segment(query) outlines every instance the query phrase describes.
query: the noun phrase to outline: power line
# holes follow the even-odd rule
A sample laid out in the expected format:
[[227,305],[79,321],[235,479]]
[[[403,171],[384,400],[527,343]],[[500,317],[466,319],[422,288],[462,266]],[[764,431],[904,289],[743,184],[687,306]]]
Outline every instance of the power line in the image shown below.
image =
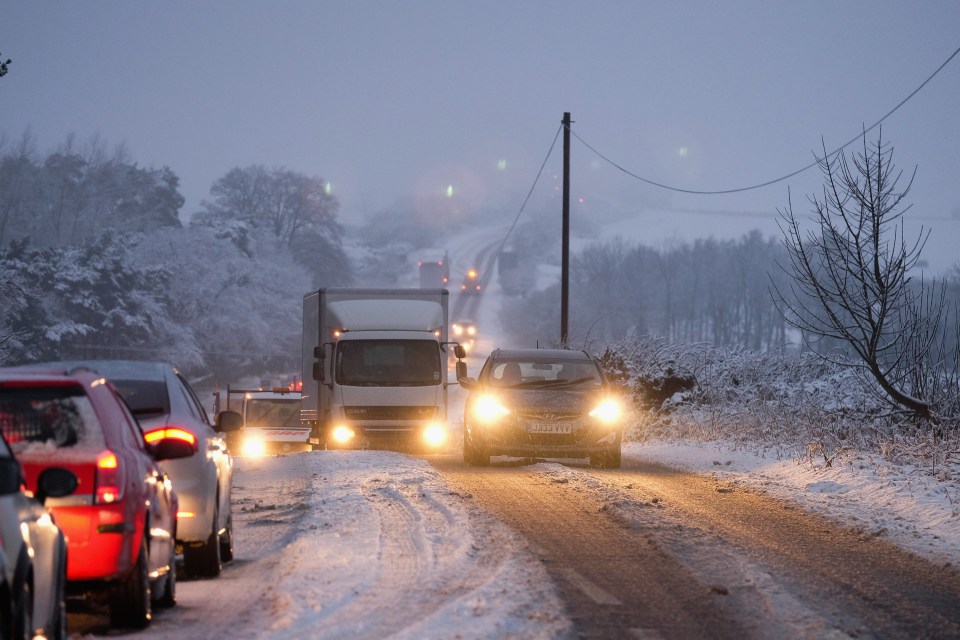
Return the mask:
[[823,161],[836,155],[848,146],[866,135],[899,109],[922,89],[960,52],[959,46],[935,71],[914,90],[876,122],[831,152],[822,157],[814,155],[815,161],[802,168],[775,179],[750,186],[737,188],[709,191],[678,188],[648,179],[630,171],[609,158],[587,142],[571,129],[570,133],[579,141],[599,157],[612,166],[624,173],[647,184],[672,191],[690,194],[705,195],[714,195],[736,193],[765,187],[791,178],[819,164]]

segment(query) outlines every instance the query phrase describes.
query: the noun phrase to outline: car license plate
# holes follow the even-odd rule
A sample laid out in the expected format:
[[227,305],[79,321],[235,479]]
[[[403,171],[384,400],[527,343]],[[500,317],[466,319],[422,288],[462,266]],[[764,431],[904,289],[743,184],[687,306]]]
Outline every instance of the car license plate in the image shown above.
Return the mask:
[[535,433],[547,433],[568,434],[572,433],[572,425],[567,422],[548,422],[536,421],[528,423],[528,431]]

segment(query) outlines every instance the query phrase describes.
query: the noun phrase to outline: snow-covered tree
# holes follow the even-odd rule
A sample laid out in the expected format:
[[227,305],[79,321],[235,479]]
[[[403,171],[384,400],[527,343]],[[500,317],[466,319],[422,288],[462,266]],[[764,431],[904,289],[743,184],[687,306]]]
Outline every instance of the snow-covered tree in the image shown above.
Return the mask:
[[[342,230],[337,220],[338,202],[327,190],[325,181],[286,169],[268,169],[258,164],[244,168],[235,168],[213,183],[210,191],[212,199],[202,203],[201,210],[191,218],[191,227],[212,229],[219,237],[228,238],[242,251],[251,257],[272,254],[279,250],[286,252],[309,271],[314,282],[323,284],[344,283],[344,274],[350,274],[349,260],[342,247]],[[259,244],[266,252],[256,254],[254,244]],[[274,242],[268,247],[263,241],[270,237]]]

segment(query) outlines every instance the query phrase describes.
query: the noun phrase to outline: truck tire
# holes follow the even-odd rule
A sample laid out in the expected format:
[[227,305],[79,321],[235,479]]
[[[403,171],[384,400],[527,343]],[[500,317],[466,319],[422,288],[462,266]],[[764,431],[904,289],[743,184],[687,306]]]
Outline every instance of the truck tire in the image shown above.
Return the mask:
[[111,587],[109,602],[109,611],[111,626],[121,628],[145,629],[152,618],[151,600],[151,593],[147,561],[148,552],[145,527],[136,561],[130,573]]

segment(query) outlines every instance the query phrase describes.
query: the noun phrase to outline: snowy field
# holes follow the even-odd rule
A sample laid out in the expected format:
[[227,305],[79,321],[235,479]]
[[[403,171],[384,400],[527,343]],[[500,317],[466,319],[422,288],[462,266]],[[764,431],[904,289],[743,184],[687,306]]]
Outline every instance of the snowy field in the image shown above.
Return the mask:
[[[217,580],[180,581],[176,609],[158,612],[150,629],[130,635],[147,639],[215,638],[250,639],[333,638],[570,638],[573,629],[546,573],[522,539],[449,488],[426,459],[379,451],[328,452],[259,459],[237,459],[234,515],[237,532],[236,559]],[[907,467],[895,467],[879,459],[852,457],[825,468],[733,451],[721,443],[625,444],[624,458],[652,462],[714,476],[730,486],[763,491],[861,530],[865,539],[879,536],[941,564],[960,564],[960,522],[955,504],[960,498],[957,485]],[[545,473],[582,474],[577,468],[549,462],[538,465]],[[73,638],[94,636],[74,633]]]

